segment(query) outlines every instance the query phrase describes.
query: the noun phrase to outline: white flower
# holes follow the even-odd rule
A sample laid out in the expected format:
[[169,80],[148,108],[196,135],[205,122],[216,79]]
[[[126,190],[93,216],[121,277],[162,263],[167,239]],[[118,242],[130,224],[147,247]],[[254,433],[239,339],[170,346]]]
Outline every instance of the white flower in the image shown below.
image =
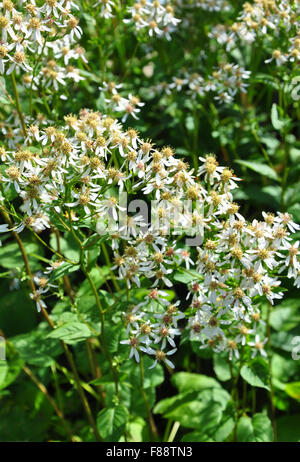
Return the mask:
[[253,342],[248,342],[248,345],[252,347],[252,356],[250,357],[254,358],[257,354],[259,352],[263,357],[267,357],[267,354],[265,350],[264,349],[264,345],[267,343],[268,339],[266,338],[262,341],[260,340],[260,336],[257,334],[255,337],[255,341]]
[[166,357],[169,356],[173,354],[177,351],[177,348],[175,348],[165,353],[164,351],[160,350],[154,350],[149,348],[147,351],[148,354],[154,355],[157,357],[156,358],[152,366],[149,367],[149,370],[150,369],[154,368],[157,364],[159,362],[163,362],[168,366],[173,369],[175,368],[174,364]]

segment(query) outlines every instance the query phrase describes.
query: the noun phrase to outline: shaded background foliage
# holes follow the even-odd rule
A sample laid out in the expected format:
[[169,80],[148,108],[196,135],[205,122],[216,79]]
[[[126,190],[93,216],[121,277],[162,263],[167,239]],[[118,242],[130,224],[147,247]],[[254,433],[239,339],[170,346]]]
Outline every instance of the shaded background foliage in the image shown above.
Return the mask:
[[[260,217],[262,210],[282,210],[293,214],[295,221],[300,222],[300,183],[299,104],[291,95],[291,79],[298,73],[295,66],[279,68],[265,64],[269,45],[258,43],[240,46],[238,51],[227,52],[207,35],[212,25],[234,21],[243,2],[231,2],[233,7],[229,12],[208,12],[196,7],[189,11],[189,28],[178,28],[170,41],[135,35],[131,26],[121,22],[128,2],[121,2],[115,18],[108,20],[100,18],[90,2],[82,1],[80,11],[81,25],[84,31],[81,43],[86,50],[88,64],[80,63],[81,73],[86,79],[66,89],[68,100],[60,100],[58,91],[52,104],[50,118],[56,123],[69,113],[78,113],[82,107],[107,112],[103,93],[98,88],[104,80],[122,82],[125,89],[139,95],[146,103],[137,121],[128,119],[125,125],[138,129],[143,137],[154,139],[159,147],[168,144],[193,164],[197,156],[214,151],[220,164],[230,166],[243,181],[234,198],[242,204],[242,213],[250,219]],[[90,332],[65,300],[48,299],[52,316],[61,326],[59,331],[51,334],[50,329],[40,318],[26,292],[26,279],[23,262],[16,243],[12,242],[0,249],[1,278],[0,327],[8,340],[6,345],[7,361],[0,361],[0,441],[31,441],[66,440],[69,433],[46,396],[51,395],[64,414],[78,440],[92,441],[94,437],[84,418],[74,387],[74,381],[63,355],[59,339],[63,339],[72,349],[85,392],[99,421],[99,433],[105,441],[146,441],[153,438],[146,423],[147,413],[140,389],[136,385],[139,379],[139,365],[127,361],[127,348],[119,342],[126,338],[125,329],[120,329],[120,313],[123,304],[113,311],[106,327],[108,348],[119,368],[120,386],[120,404],[115,404],[115,393],[107,362],[99,351],[97,339],[90,339]],[[269,415],[270,376],[263,361],[257,360],[242,369],[235,388],[244,414],[236,424],[232,376],[226,357],[198,348],[198,344],[183,336],[182,344],[175,359],[176,371],[172,376],[159,365],[150,371],[147,357],[144,363],[144,387],[157,424],[160,440],[168,438],[175,421],[181,423],[175,441],[232,441],[234,431],[236,441],[273,441],[274,437]],[[270,319],[273,354],[271,367],[278,441],[300,441],[300,363],[291,358],[292,339],[300,333],[299,295],[287,282],[287,298],[273,309]],[[168,82],[183,69],[206,74],[226,58],[252,71],[246,96],[240,93],[231,105],[220,105],[210,96],[193,100],[184,92],[173,92],[169,95],[154,93],[152,87],[162,82]],[[94,302],[80,274],[74,272],[69,275],[72,287],[79,295],[78,310],[81,317],[96,329],[99,325]],[[25,237],[25,245],[33,272],[40,268],[39,260],[52,256],[37,242]],[[101,274],[92,268],[103,305],[108,307],[112,302]],[[70,235],[62,238],[62,252],[69,258],[76,258],[77,247]],[[97,260],[105,274],[106,262],[101,248],[91,248],[91,264]],[[43,112],[47,89],[34,97],[35,112]],[[171,294],[178,293],[185,299],[183,280],[178,279]],[[102,376],[95,379],[98,372],[90,368],[91,354],[101,366]],[[9,103],[3,94],[1,102],[3,118],[9,113]],[[24,113],[30,109],[25,93],[21,96]],[[21,280],[7,280],[13,272],[22,275]],[[142,289],[131,295],[139,301],[143,294]],[[153,67],[153,74],[148,77],[144,66]],[[7,84],[8,93],[13,89]],[[51,230],[42,233],[48,236]]]

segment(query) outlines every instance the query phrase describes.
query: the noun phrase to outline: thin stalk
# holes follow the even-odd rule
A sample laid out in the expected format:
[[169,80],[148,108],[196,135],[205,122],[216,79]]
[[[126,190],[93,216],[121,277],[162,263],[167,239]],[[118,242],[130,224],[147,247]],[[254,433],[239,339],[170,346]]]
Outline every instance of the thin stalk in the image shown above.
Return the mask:
[[139,370],[140,368],[140,381],[141,391],[147,413],[149,424],[149,428],[151,436],[155,438],[155,439],[160,437],[159,436],[157,428],[154,419],[152,415],[150,406],[147,395],[144,388],[144,372],[143,357],[144,356],[140,355]]
[[51,369],[54,380],[54,385],[56,394],[56,398],[58,402],[60,408],[63,410],[63,399],[61,390],[59,384],[59,380],[56,368],[56,364],[55,363],[51,365]]
[[[63,412],[57,405],[54,399],[50,395],[47,389],[43,383],[39,381],[39,380],[33,373],[29,367],[23,364],[22,369],[26,374],[39,389],[43,394],[50,404],[61,421],[64,428],[71,442],[77,441],[72,434],[71,430],[68,423],[65,419]],[[10,347],[12,351],[14,351],[13,347],[10,342],[6,338],[6,344]],[[4,336],[4,333],[0,330],[1,335]]]
[[233,372],[232,364],[230,360],[229,363],[230,371],[232,383],[232,389],[231,394],[233,402],[235,407],[236,413],[236,419],[233,434],[233,441],[236,442],[237,440],[237,426],[239,415],[239,396],[237,384],[238,384],[240,370],[241,366],[239,369],[238,373],[236,377],[234,377]]
[[180,426],[180,422],[176,421],[175,421],[171,431],[167,442],[173,442],[177,433],[178,430]]
[[23,368],[24,371],[27,375],[43,394],[50,404],[61,421],[64,428],[69,438],[72,442],[76,442],[76,438],[73,436],[71,431],[69,425],[65,419],[64,415],[61,409],[59,409],[56,403],[53,399],[49,394],[47,389],[38,379],[27,366],[24,365]]
[[[94,378],[95,379],[99,377],[96,373],[97,369],[96,359],[94,355],[93,356],[92,345],[89,338],[85,342],[86,344],[88,359],[93,379]],[[70,282],[69,278],[66,274],[63,278],[64,286],[66,290],[72,304],[73,306],[74,304],[75,298],[74,300],[74,295]],[[55,232],[56,240],[56,244],[58,252],[61,253],[60,236],[60,232],[56,229],[53,231]],[[102,393],[101,386],[98,390],[101,397],[103,398]]]
[[11,77],[12,84],[13,88],[13,91],[15,99],[16,107],[18,114],[22,127],[24,135],[25,137],[27,132],[23,114],[21,107],[20,102],[19,96],[16,83],[14,72],[12,72]]
[[73,357],[72,353],[71,352],[65,344],[63,342],[63,347],[64,351],[69,363],[74,376],[75,384],[76,382],[76,387],[84,408],[87,417],[93,431],[95,437],[98,442],[101,442],[102,440],[100,436],[93,416],[87,399],[85,395],[84,391],[80,383],[79,375],[78,374]]
[[173,421],[170,419],[168,419],[164,434],[163,439],[162,441],[165,442],[169,441],[168,440],[168,436],[169,436],[172,424]]
[[76,265],[78,264],[78,262],[74,262],[71,260],[70,260],[61,254],[60,251],[57,251],[55,250],[44,241],[37,233],[33,232],[34,235],[42,244],[43,245],[54,254],[58,256],[61,259],[69,263]]
[[[77,390],[79,395],[84,409],[89,422],[93,430],[94,435],[97,441],[101,441],[101,438],[98,432],[90,407],[80,383],[80,380],[78,374],[72,355],[67,346],[63,341],[60,341],[74,376],[75,381]],[[32,292],[34,298],[37,298],[37,293],[33,279],[33,276],[30,267],[28,257],[25,250],[23,243],[18,233],[14,232],[12,233],[18,244],[20,249],[25,266],[27,274],[29,278],[29,285]],[[55,326],[44,307],[42,305],[41,310],[42,314],[51,328],[54,330]],[[12,223],[9,217],[6,212],[2,208],[2,213],[7,223],[12,227]]]
[[116,394],[117,398],[119,397],[118,376],[117,371],[113,364],[112,359],[107,347],[104,335],[104,320],[105,322],[104,314],[97,290],[92,279],[89,274],[87,270],[83,267],[82,269],[88,281],[93,292],[97,307],[98,308],[101,320],[101,330],[100,339],[103,351],[108,361],[109,361],[110,367],[112,371],[114,379]]
[[272,378],[272,364],[271,343],[271,330],[270,323],[271,305],[272,304],[268,303],[268,307],[266,325],[266,334],[268,339],[269,351],[269,367],[270,387],[270,391],[269,395],[270,401],[271,415],[271,419],[274,435],[274,440],[276,443],[277,439],[277,429],[275,412],[274,397],[274,390]]
[[80,267],[88,281],[92,290],[100,316],[101,326],[101,331],[100,335],[101,345],[103,351],[110,365],[114,380],[116,393],[117,398],[119,398],[119,394],[118,377],[117,371],[113,363],[111,356],[107,347],[104,335],[104,324],[105,318],[104,316],[105,312],[102,307],[98,293],[95,285],[84,263],[84,249],[83,245],[81,241],[77,235],[72,225],[71,218],[69,214],[69,220],[70,230],[80,249]]
[[[109,255],[106,247],[104,243],[102,243],[101,246],[104,256],[107,266],[110,267],[111,262],[110,261]],[[115,276],[111,270],[110,271],[110,272],[114,286],[117,291],[120,291],[120,288],[117,281]]]
[[244,379],[243,381],[243,399],[242,403],[243,415],[246,411],[247,399],[247,383]]
[[[86,340],[86,345],[89,363],[90,367],[93,377],[94,380],[102,378],[101,377],[101,371],[99,366],[97,360],[93,346],[92,339],[90,338]],[[101,386],[102,385],[98,385],[97,388],[99,395],[101,399],[101,404],[105,406],[105,394]]]

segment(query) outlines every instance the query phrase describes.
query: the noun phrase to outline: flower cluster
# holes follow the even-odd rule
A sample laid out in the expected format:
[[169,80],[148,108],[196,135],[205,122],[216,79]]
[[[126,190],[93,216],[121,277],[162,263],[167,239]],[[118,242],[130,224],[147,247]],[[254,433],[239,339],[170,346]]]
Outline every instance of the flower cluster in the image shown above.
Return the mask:
[[230,3],[228,1],[224,0],[196,0],[193,4],[194,7],[198,7],[206,11],[212,12],[229,11],[230,11],[231,7]]
[[199,96],[203,98],[207,92],[215,92],[215,99],[223,103],[231,103],[238,92],[246,93],[247,84],[246,82],[249,78],[251,73],[238,65],[231,63],[221,63],[218,68],[205,78],[199,74],[195,72],[184,71],[179,77],[174,77],[172,82],[163,86],[160,84],[152,89],[157,93],[163,91],[167,94],[171,94],[172,91],[185,91],[193,100]]
[[[230,26],[224,25],[220,25],[213,27],[209,35],[217,40],[219,44],[225,44],[228,52],[235,46],[238,38],[243,42],[251,44],[259,40],[263,42],[268,50],[273,48],[272,56],[264,62],[269,63],[274,60],[277,66],[280,66],[288,61],[293,62],[299,60],[300,53],[299,30],[299,21],[300,5],[298,1],[280,0],[275,1],[271,0],[255,0],[253,5],[248,2],[244,3],[242,12],[239,16],[237,21]],[[284,51],[281,50],[282,44],[285,48]]]
[[[24,72],[24,85],[35,90],[41,87],[57,90],[59,85],[66,85],[66,81],[70,80],[77,82],[83,78],[79,76],[79,71],[69,64],[70,60],[81,58],[86,62],[84,51],[77,43],[81,36],[82,32],[77,18],[71,14],[71,9],[78,9],[75,1],[55,0],[42,1],[38,7],[35,2],[20,1],[18,6],[9,0],[4,0],[0,5],[0,28],[1,32],[0,53],[0,72],[8,75],[15,70]],[[33,67],[31,61],[38,56],[37,63],[41,63],[41,70],[37,69],[36,63]]]
[[[300,228],[287,213],[263,213],[263,220],[248,222],[239,212],[239,207],[233,200],[232,190],[236,188],[239,180],[228,168],[219,166],[214,155],[200,157],[201,165],[196,173],[187,163],[177,157],[170,147],[156,148],[151,141],[142,139],[134,129],[124,130],[121,124],[112,117],[82,109],[80,116],[70,115],[65,117],[65,127],[28,128],[26,145],[15,151],[0,149],[4,168],[0,183],[4,201],[8,189],[16,191],[22,203],[18,209],[11,209],[14,226],[0,225],[0,232],[13,230],[19,234],[26,227],[38,233],[58,221],[68,229],[87,229],[103,234],[113,255],[114,263],[111,269],[115,278],[130,289],[147,287],[147,296],[138,303],[133,302],[124,316],[132,355],[138,360],[140,350],[173,367],[168,357],[176,351],[176,339],[181,335],[183,318],[188,318],[188,328],[192,339],[198,340],[201,348],[210,347],[216,352],[226,351],[237,356],[242,348],[249,347],[254,354],[258,351],[265,355],[264,340],[260,340],[262,326],[260,308],[262,300],[272,304],[283,296],[280,286],[280,277],[284,271],[298,288],[300,281],[299,243],[292,240],[292,234]],[[151,208],[152,219],[148,225],[148,215],[132,215],[132,209],[118,200],[125,191],[129,198],[142,197]],[[187,308],[170,299],[178,280],[187,284]],[[47,307],[42,295],[51,288],[42,278],[43,284],[35,295],[39,309]],[[54,259],[52,269],[62,262]],[[112,219],[114,227],[108,227]]]
[[113,12],[116,6],[114,0],[96,0],[98,1],[94,4],[94,8],[100,7],[99,16],[105,19],[109,19],[114,17]]
[[141,102],[139,97],[135,96],[130,93],[128,95],[124,96],[119,93],[119,90],[123,88],[123,84],[117,84],[113,81],[109,82],[103,82],[103,83],[99,90],[105,92],[106,96],[105,101],[107,103],[107,107],[112,110],[113,113],[119,114],[123,114],[122,119],[122,123],[126,121],[130,114],[134,119],[138,119],[137,115],[145,104],[146,103]]
[[133,24],[136,32],[143,30],[147,30],[150,37],[155,36],[168,38],[166,39],[171,40],[171,33],[175,30],[180,20],[174,16],[174,9],[171,3],[164,5],[165,2],[157,0],[139,0],[134,5],[127,8],[128,13],[131,15],[131,19],[123,19],[124,23],[129,24]]

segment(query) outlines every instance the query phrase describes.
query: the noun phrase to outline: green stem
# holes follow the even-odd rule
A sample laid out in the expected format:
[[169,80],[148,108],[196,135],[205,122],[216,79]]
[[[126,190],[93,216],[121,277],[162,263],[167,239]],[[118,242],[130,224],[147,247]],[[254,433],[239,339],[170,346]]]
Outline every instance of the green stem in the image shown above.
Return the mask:
[[168,419],[164,434],[163,439],[162,441],[164,442],[168,442],[168,439],[170,432],[172,424],[173,421],[170,419]]
[[80,249],[80,267],[88,281],[93,293],[100,316],[101,326],[100,338],[102,349],[110,365],[114,380],[117,399],[119,397],[118,374],[116,369],[114,365],[110,354],[106,344],[104,333],[105,312],[102,307],[98,293],[95,285],[85,265],[84,260],[84,247],[81,241],[77,235],[72,225],[71,218],[69,214],[69,222],[70,230]]
[[23,365],[23,370],[26,374],[44,395],[54,410],[58,417],[61,421],[64,428],[71,442],[76,442],[76,440],[73,436],[68,423],[65,419],[64,415],[61,409],[59,408],[58,407],[56,403],[53,399],[49,394],[47,389],[37,378],[32,372],[26,365]]
[[[102,243],[101,246],[104,256],[107,266],[110,267],[111,263],[107,249],[104,243]],[[117,281],[115,276],[111,270],[110,269],[110,273],[112,280],[114,286],[117,291],[120,291],[120,288]]]
[[141,391],[147,413],[149,424],[149,428],[151,437],[155,439],[159,438],[158,432],[154,419],[152,415],[150,406],[147,395],[144,388],[144,370],[143,357],[141,353],[140,356],[140,360],[139,364],[140,374],[140,381]]
[[167,442],[173,442],[177,433],[178,430],[180,426],[180,422],[176,421],[175,421],[171,431]]
[[98,293],[93,281],[85,267],[81,267],[87,279],[93,292],[97,307],[99,311],[101,322],[101,329],[100,338],[103,351],[110,365],[111,370],[113,374],[115,386],[116,394],[117,398],[119,398],[118,376],[117,371],[113,363],[111,356],[107,347],[104,335],[104,321],[105,323],[104,311],[101,304]]
[[277,429],[275,412],[274,397],[274,390],[272,378],[272,361],[271,340],[271,328],[270,323],[271,305],[272,304],[268,303],[268,307],[266,325],[266,334],[268,339],[269,351],[269,367],[270,387],[270,391],[269,395],[270,401],[271,415],[271,419],[274,435],[274,440],[276,443],[277,439]]
[[[63,341],[60,341],[74,376],[76,387],[89,422],[93,430],[94,435],[97,441],[100,442],[101,438],[98,432],[92,413],[84,392],[81,386],[79,377],[72,355],[67,346]],[[28,275],[30,288],[34,296],[38,295],[37,294],[32,273],[30,267],[28,257],[25,250],[23,243],[18,233],[14,232],[13,231],[13,235],[17,242],[19,246],[25,266],[27,275]],[[41,307],[42,314],[52,329],[56,327],[55,326],[44,307]],[[12,227],[12,223],[9,217],[6,212],[2,208],[2,213],[4,217],[6,222]]]
[[22,127],[24,136],[26,136],[27,131],[26,128],[23,113],[21,108],[19,96],[16,83],[14,72],[12,72],[11,77],[12,84],[13,88],[13,92],[14,94],[16,107],[19,117]]

